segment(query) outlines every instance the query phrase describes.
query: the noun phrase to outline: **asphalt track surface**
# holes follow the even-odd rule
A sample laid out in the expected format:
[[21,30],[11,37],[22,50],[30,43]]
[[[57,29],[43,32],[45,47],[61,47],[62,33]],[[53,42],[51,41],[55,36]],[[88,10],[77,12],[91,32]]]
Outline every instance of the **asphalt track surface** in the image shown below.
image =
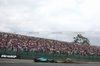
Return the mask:
[[0,63],[0,66],[100,66],[100,64],[61,64],[57,63],[59,64],[55,63]]

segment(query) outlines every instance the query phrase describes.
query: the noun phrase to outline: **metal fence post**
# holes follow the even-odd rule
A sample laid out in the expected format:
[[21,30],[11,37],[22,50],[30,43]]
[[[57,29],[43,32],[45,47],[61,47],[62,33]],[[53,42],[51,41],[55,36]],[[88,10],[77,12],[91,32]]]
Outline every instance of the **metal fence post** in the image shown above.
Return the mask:
[[19,39],[17,34],[17,39],[18,37],[17,42],[17,48],[16,55],[18,55],[18,43]]
[[6,53],[8,43],[9,33],[7,36],[7,39],[5,47],[5,55]]
[[[29,48],[27,44],[27,49],[26,53],[27,51],[27,57],[28,55]],[[28,40],[27,43],[28,45]]]
[[44,38],[45,50],[45,56],[46,58],[47,46],[45,42],[45,40]]

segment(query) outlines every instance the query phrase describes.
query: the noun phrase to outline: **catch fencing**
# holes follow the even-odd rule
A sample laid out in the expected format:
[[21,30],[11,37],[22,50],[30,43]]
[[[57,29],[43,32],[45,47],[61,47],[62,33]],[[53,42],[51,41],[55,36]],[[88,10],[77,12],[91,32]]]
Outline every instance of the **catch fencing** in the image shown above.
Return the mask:
[[71,58],[72,60],[83,61],[97,61],[95,62],[100,61],[100,56],[91,56],[77,55],[73,55],[59,54],[53,54],[45,53],[47,54],[43,53],[29,52],[25,52],[17,51],[19,52],[15,51],[11,51],[5,50],[7,51],[3,50],[0,50],[0,54],[13,55],[20,55],[21,57],[21,59],[32,59],[36,57],[40,57],[51,58],[57,60],[65,60],[67,58]]

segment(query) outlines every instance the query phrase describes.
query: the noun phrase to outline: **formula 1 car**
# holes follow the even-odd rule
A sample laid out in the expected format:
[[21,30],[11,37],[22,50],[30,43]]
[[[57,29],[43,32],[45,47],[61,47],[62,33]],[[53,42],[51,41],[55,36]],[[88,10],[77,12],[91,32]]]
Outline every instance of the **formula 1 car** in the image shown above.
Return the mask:
[[34,61],[37,62],[50,62],[55,63],[57,62],[53,59],[47,59],[42,57],[40,58],[34,58]]

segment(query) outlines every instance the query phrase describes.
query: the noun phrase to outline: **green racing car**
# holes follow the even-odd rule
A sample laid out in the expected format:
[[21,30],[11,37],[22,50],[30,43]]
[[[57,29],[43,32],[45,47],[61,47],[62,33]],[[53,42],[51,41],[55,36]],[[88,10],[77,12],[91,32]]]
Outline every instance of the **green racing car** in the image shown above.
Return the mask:
[[37,62],[50,62],[55,63],[57,62],[53,59],[47,59],[42,57],[40,58],[34,58],[34,61]]

